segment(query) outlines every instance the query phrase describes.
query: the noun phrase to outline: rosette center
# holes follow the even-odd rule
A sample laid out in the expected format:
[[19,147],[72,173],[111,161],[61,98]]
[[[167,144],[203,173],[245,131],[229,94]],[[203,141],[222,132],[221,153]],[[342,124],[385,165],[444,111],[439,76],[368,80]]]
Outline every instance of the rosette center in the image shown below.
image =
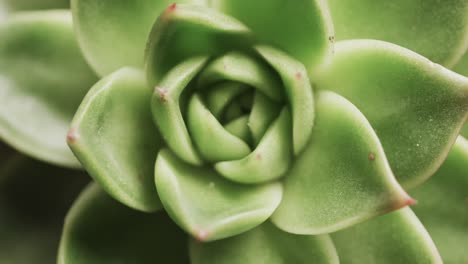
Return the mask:
[[269,47],[257,47],[249,52],[233,51],[225,53],[211,60],[205,57],[195,57],[179,64],[170,71],[155,88],[152,106],[154,119],[169,147],[183,160],[192,164],[213,166],[216,171],[226,178],[239,183],[259,183],[278,179],[287,172],[294,155],[298,154],[305,145],[312,129],[313,121],[313,106],[312,89],[305,69],[303,65],[279,51]]

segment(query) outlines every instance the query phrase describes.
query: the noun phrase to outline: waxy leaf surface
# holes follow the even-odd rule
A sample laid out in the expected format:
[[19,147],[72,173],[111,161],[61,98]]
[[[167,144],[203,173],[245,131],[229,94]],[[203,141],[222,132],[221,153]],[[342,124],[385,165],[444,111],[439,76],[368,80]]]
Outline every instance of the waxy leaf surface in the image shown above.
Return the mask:
[[142,71],[130,68],[123,68],[98,82],[88,93],[73,120],[68,136],[68,143],[73,151],[90,175],[112,196],[123,203],[133,208],[144,211],[155,211],[160,205],[153,182],[153,167],[158,150],[162,143],[161,137],[153,122],[150,109],[150,102],[152,90],[146,86],[146,80]]
[[429,263],[433,264],[437,263],[441,264],[442,260],[430,236],[414,213],[408,207],[400,210],[384,215],[335,233],[331,235],[337,249],[342,264],[376,263],[385,264],[404,263],[425,264]]
[[376,39],[390,42],[412,50],[424,56],[433,61],[449,67],[455,64],[463,54],[468,46],[468,0],[414,0],[410,1],[404,0],[381,1],[367,0],[344,1],[340,0],[328,0],[335,28],[337,40],[356,39]]
[[287,1],[277,0],[217,0],[211,2],[211,5],[222,12],[238,19],[246,25],[253,31],[255,36],[260,42],[268,44],[285,51],[303,64],[310,74],[332,53],[333,26],[326,1],[316,0],[291,0]]
[[324,91],[318,93],[316,101],[316,120],[309,143],[302,154],[298,156],[289,172],[285,175],[283,200],[272,217],[272,221],[280,228],[290,233],[303,234],[321,234],[336,231],[364,221],[373,217],[402,207],[412,203],[412,199],[406,194],[397,182],[393,175],[381,145],[374,131],[368,122],[355,106],[342,97],[332,92]]
[[322,263],[333,264],[339,263],[339,259],[332,241],[328,235],[314,236],[294,235],[280,230],[269,222],[265,223],[249,231],[237,236],[214,242],[202,243],[192,239],[190,243],[190,256],[193,264],[257,264],[262,263],[275,264],[298,263],[311,263],[318,264]]
[[465,138],[459,137],[449,154],[447,159],[442,166],[428,182],[415,189],[411,194],[418,200],[418,204],[413,208],[416,214],[427,229],[439,250],[444,262],[450,264],[464,263],[468,261],[468,251],[465,249],[468,244],[468,142]]
[[187,249],[187,236],[171,220],[163,211],[151,214],[142,213],[131,209],[114,200],[109,196],[96,184],[92,182],[82,193],[72,207],[66,218],[59,249],[58,264],[79,264],[100,263],[104,264],[125,263],[155,263],[155,259],[160,263],[188,263]]
[[[77,34],[80,45],[86,58],[95,71],[101,76],[107,75],[123,67],[143,67],[146,42],[152,26],[158,16],[171,4],[175,2],[171,0],[101,0],[97,1],[93,0],[71,0],[71,5]],[[180,0],[177,2],[193,3],[204,2],[204,0]]]
[[193,166],[183,162],[169,150],[165,149],[160,152],[157,159],[155,169],[155,181],[157,190],[165,209],[174,221],[185,230],[198,240],[203,241],[215,240],[240,234],[257,226],[269,218],[280,202],[282,195],[282,187],[280,183],[272,183],[261,185],[243,185],[231,182],[225,179],[210,168]]
[[71,14],[67,11],[31,11],[12,15],[5,24],[0,25],[0,137],[23,153],[44,161],[67,167],[79,167],[80,165],[67,146],[65,140],[68,126],[80,102],[88,90],[97,79],[82,57],[73,33]]
[[398,180],[406,189],[419,185],[434,173],[445,159],[463,124],[468,114],[468,78],[462,76],[431,62],[425,58],[404,48],[386,42],[371,40],[352,40],[336,43],[333,60],[316,81],[318,88],[334,91],[351,101],[366,117],[376,132],[383,146],[393,171]]

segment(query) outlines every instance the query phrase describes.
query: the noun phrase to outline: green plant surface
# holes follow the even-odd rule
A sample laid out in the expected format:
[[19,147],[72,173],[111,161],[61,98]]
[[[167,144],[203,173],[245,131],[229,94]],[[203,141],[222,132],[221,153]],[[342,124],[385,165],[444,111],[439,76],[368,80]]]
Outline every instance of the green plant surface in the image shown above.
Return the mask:
[[8,10],[12,12],[16,11],[27,10],[41,10],[52,9],[65,9],[70,7],[70,0],[3,0],[1,1]]
[[420,202],[413,208],[416,214],[427,229],[431,235],[445,263],[449,264],[464,263],[468,262],[468,253],[465,246],[468,244],[468,198],[468,142],[465,138],[459,137],[442,167],[437,172],[427,183],[417,188],[410,193]]
[[383,145],[393,171],[401,184],[407,188],[411,188],[420,184],[432,175],[440,166],[446,157],[459,132],[467,117],[468,97],[467,78],[440,66],[415,53],[392,44],[379,41],[351,40],[336,43],[335,48],[335,55],[331,64],[317,80],[317,86],[322,89],[335,91],[354,103],[367,118],[376,132]]
[[92,183],[84,190],[71,209],[66,219],[58,257],[58,264],[67,263],[103,263],[136,263],[140,264],[149,263],[155,263],[155,259],[161,263],[188,263],[188,250],[186,242],[186,235],[161,211],[150,214],[143,213],[133,210],[119,203],[106,194],[97,184]]
[[403,0],[384,1],[364,0],[347,1],[333,0],[328,0],[335,28],[337,40],[358,39],[375,39],[387,41],[410,49],[426,57],[436,63],[451,67],[455,64],[466,51],[468,44],[468,2],[464,0],[415,0],[411,1]]
[[442,260],[429,234],[414,213],[408,207],[400,210],[381,216],[364,223],[339,232],[333,233],[332,237],[341,258],[341,263],[428,263],[442,263]]
[[69,124],[79,104],[91,85],[96,81],[95,76],[91,71],[82,57],[73,33],[71,14],[67,11],[31,11],[22,13],[16,13],[6,22],[0,25],[0,91],[0,137],[7,142],[22,152],[33,157],[62,166],[73,167],[79,167],[80,165],[69,149],[64,141]]
[[[440,248],[444,260],[465,261],[460,250],[466,230],[460,200],[447,208],[417,192],[434,184],[431,175],[454,174],[448,183],[468,174],[462,154],[465,147],[460,135],[468,117],[468,81],[464,54],[468,42],[467,4],[461,0],[393,2],[359,0],[352,3],[317,0],[300,1],[194,0],[177,2],[145,0],[71,0],[71,11],[41,11],[14,13],[0,29],[0,68],[0,89],[10,96],[0,100],[0,131],[11,132],[5,141],[32,156],[64,166],[82,166],[95,181],[78,198],[67,217],[60,245],[59,263],[262,263],[441,263]],[[424,206],[439,206],[438,210],[451,209],[443,217],[459,216],[458,220],[444,222]],[[76,160],[63,144],[66,125],[69,129],[66,138]],[[452,198],[464,196],[461,184]],[[444,195],[450,188],[428,191]],[[420,205],[406,191],[413,191]],[[61,146],[51,150],[52,141]]]

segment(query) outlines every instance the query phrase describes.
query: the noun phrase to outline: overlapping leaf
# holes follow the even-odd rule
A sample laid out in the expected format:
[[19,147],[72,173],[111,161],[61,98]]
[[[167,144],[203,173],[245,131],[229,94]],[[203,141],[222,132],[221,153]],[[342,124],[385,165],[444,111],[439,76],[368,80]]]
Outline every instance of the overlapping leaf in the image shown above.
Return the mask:
[[392,169],[399,181],[407,188],[413,187],[423,182],[434,173],[446,157],[451,146],[455,140],[468,114],[468,79],[431,62],[425,58],[404,48],[389,43],[372,40],[352,40],[337,43],[332,63],[327,67],[316,81],[319,89],[325,89],[334,91],[342,95],[358,107],[366,117],[376,132],[384,148]]
[[130,68],[124,68],[99,81],[89,92],[79,108],[71,125],[68,135],[68,142],[71,148],[91,176],[98,182],[116,199],[133,208],[145,211],[155,211],[160,205],[153,183],[153,167],[158,150],[163,143],[156,127],[152,121],[151,113],[149,104],[152,90],[147,88],[144,75],[141,71]]
[[70,121],[84,95],[95,81],[96,78],[87,65],[81,55],[73,34],[71,16],[68,11],[31,11],[14,15],[5,23],[0,26],[0,36],[2,40],[0,44],[0,134],[1,138],[22,152],[39,159],[63,166],[78,167],[79,163],[69,150],[64,139]]

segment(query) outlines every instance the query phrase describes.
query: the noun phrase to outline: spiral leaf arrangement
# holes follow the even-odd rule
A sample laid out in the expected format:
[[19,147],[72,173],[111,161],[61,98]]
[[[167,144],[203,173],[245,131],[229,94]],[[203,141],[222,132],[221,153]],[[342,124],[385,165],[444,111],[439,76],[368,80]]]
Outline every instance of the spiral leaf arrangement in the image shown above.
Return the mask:
[[[433,205],[420,208],[423,215],[441,203],[422,189],[415,187],[441,183],[426,180],[433,175],[452,175],[450,183],[467,179],[468,143],[460,134],[468,116],[468,79],[430,60],[452,67],[459,60],[455,70],[463,73],[467,24],[452,33],[452,49],[428,50],[416,41],[404,42],[389,33],[377,40],[351,38],[366,35],[346,24],[348,4],[330,0],[332,15],[339,14],[337,32],[351,40],[336,41],[328,4],[323,1],[236,0],[202,1],[158,1],[72,0],[73,26],[68,11],[42,11],[15,15],[1,28],[0,63],[3,91],[13,97],[0,112],[9,114],[1,119],[0,134],[19,149],[42,160],[71,167],[82,166],[96,182],[86,189],[75,203],[66,220],[59,253],[59,263],[111,263],[126,260],[136,263],[152,262],[155,258],[151,252],[156,247],[161,261],[171,263],[230,263],[373,263],[441,263],[441,258],[429,234],[409,207],[417,202],[406,192]],[[37,93],[42,118],[52,125],[50,130],[57,134],[69,127],[67,140],[74,156],[59,141],[44,145],[39,139],[49,131],[33,133],[40,123],[24,124],[25,112],[4,110],[22,102],[19,95]],[[450,18],[460,22],[468,4],[456,3]],[[165,252],[185,251],[185,234],[189,234],[189,256]],[[392,41],[423,53],[431,60],[410,50],[382,40]],[[33,47],[25,57],[18,45]],[[361,7],[371,10],[375,4],[364,0]],[[78,87],[73,94],[63,91],[65,86]],[[111,233],[119,233],[119,242],[108,238]],[[460,208],[462,197],[456,197],[453,204]],[[101,79],[87,91],[96,78],[94,71]],[[66,115],[55,114],[62,108],[67,109]],[[29,69],[28,78],[22,73],[24,67]],[[44,71],[42,60],[51,72]],[[53,56],[54,49],[64,52]],[[57,87],[58,94],[47,87]]]

